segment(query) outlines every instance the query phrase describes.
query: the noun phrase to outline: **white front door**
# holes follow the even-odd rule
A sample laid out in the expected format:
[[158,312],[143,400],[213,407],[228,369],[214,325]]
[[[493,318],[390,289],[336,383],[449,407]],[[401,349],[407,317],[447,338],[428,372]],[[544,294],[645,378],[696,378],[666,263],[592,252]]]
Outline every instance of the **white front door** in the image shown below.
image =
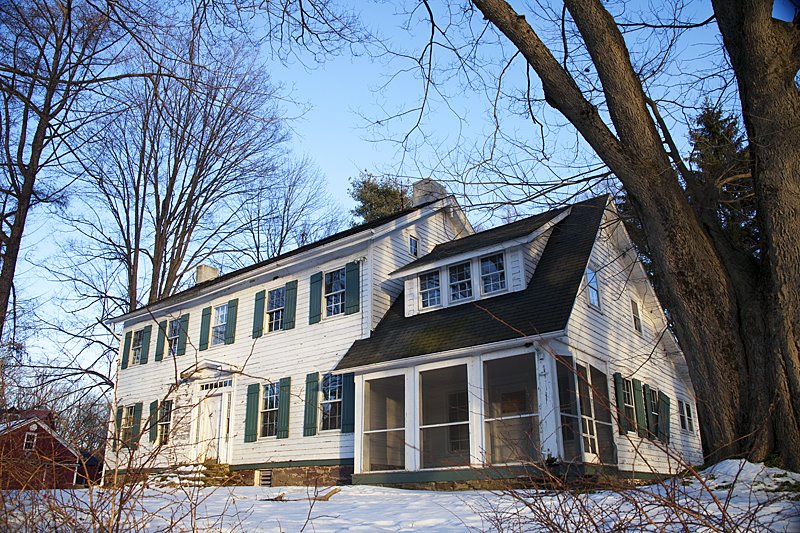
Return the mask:
[[228,447],[230,423],[230,393],[223,393],[208,396],[203,399],[199,407],[199,413],[197,437],[198,461],[213,460],[223,463],[228,460]]

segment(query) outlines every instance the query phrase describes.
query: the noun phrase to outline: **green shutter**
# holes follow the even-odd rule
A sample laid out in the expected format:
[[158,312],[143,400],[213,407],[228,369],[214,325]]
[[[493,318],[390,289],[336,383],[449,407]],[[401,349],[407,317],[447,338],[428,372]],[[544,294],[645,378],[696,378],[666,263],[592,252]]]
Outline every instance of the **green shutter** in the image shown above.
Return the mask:
[[647,437],[647,428],[646,415],[642,385],[641,381],[634,379],[632,379],[633,384],[634,402],[637,428],[637,432],[640,437]]
[[660,408],[659,417],[659,438],[663,441],[668,444],[670,436],[670,398],[659,390],[659,404]]
[[[124,408],[121,406],[117,408],[115,422],[115,438],[119,440],[121,433],[121,424],[123,416],[123,412]],[[119,443],[118,446],[119,448]]]
[[284,321],[283,329],[286,330],[293,329],[295,325],[297,294],[297,281],[294,280],[287,283],[285,287],[285,298]]
[[164,352],[166,334],[168,325],[168,321],[165,320],[159,323],[157,335],[156,349],[154,359],[156,361],[162,361]]
[[228,302],[227,307],[225,342],[226,345],[233,344],[235,340],[235,334],[237,318],[238,299],[233,299]]
[[623,435],[627,432],[630,425],[630,421],[628,421],[625,415],[624,402],[624,390],[623,379],[620,373],[616,372],[613,376],[614,378],[616,403],[617,407],[618,419],[619,433]]
[[156,442],[158,435],[158,401],[151,401],[149,410],[150,414],[149,419],[150,423],[149,430],[149,441],[152,443]]
[[279,384],[279,398],[278,421],[277,433],[276,437],[279,439],[288,438],[289,434],[289,409],[291,398],[291,385],[290,378],[281,378]]
[[199,346],[199,350],[202,351],[207,350],[209,346],[209,338],[211,319],[212,307],[207,307],[202,310],[201,323]]
[[353,373],[347,373],[342,376],[343,383],[342,400],[342,425],[341,429],[343,433],[353,433],[355,420],[355,382]]
[[351,262],[346,264],[345,291],[345,314],[353,314],[359,312],[360,294],[359,262]]
[[138,444],[140,436],[141,426],[141,419],[143,406],[142,402],[139,402],[134,405],[133,417],[133,421],[131,433],[131,440],[128,445],[135,448]]
[[176,355],[180,356],[185,354],[186,350],[187,339],[189,319],[189,314],[185,314],[180,317],[180,328],[178,340],[177,344]]
[[658,432],[657,421],[654,414],[656,411],[657,406],[653,405],[651,390],[652,390],[648,384],[643,384],[644,404],[646,408],[646,416],[648,432],[648,437],[652,439],[657,438]]
[[253,442],[257,440],[258,421],[259,394],[260,388],[260,384],[250,384],[247,388],[245,423],[244,438],[244,442]]
[[309,311],[309,324],[314,324],[320,322],[321,318],[322,296],[322,286],[323,274],[320,272],[313,274],[310,278]]
[[130,331],[125,334],[122,356],[121,365],[121,369],[126,369],[128,366],[130,351],[132,336],[132,332]]
[[142,343],[140,359],[140,364],[143,365],[148,362],[149,348],[151,336],[152,326],[148,325],[144,327],[142,337]]
[[255,296],[252,333],[252,338],[258,338],[263,335],[263,331],[265,308],[265,297],[266,293],[265,290],[258,291]]
[[314,436],[317,432],[317,418],[319,395],[319,373],[316,372],[307,374],[306,379],[305,410],[303,436]]

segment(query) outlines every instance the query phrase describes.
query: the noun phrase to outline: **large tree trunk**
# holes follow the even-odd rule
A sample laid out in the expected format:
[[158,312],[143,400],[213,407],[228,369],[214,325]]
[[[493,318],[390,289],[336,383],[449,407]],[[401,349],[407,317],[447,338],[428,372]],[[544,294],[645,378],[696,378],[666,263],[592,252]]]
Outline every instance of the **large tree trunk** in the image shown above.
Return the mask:
[[[676,333],[687,358],[697,395],[702,432],[712,461],[739,454],[758,460],[778,451],[787,467],[800,470],[800,411],[798,407],[800,372],[797,361],[798,306],[800,231],[797,207],[799,170],[794,152],[799,144],[796,117],[781,124],[770,123],[759,138],[747,125],[751,141],[760,140],[754,171],[768,248],[761,267],[755,269],[752,261],[732,253],[729,245],[701,219],[683,191],[647,106],[647,98],[630,61],[625,42],[613,19],[598,0],[565,0],[600,77],[615,133],[605,124],[599,114],[525,20],[503,0],[473,0],[484,15],[514,43],[540,77],[548,103],[567,117],[623,184],[631,202],[638,213],[659,280],[659,296],[674,320]],[[795,85],[783,83],[794,97],[774,105],[797,105]],[[768,116],[775,111],[763,103],[759,110]],[[760,72],[751,64],[753,80],[761,80]],[[795,186],[780,182],[790,173]],[[753,97],[742,89],[743,103]],[[774,138],[778,130],[784,139]]]

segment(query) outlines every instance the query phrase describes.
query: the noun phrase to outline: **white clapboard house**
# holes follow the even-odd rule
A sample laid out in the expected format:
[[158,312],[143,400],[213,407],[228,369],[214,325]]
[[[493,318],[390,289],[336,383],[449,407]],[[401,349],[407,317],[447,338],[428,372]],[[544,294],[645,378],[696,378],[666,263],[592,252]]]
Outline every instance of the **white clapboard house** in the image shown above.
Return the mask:
[[245,269],[219,276],[212,269],[199,269],[195,287],[116,319],[123,328],[116,396],[111,426],[116,445],[108,448],[107,462],[120,468],[154,470],[207,461],[223,463],[255,483],[418,483],[515,476],[532,464],[631,474],[667,473],[703,461],[694,398],[684,358],[666,327],[664,314],[608,197],[596,198],[475,234],[455,200],[429,179],[415,184],[414,207],[387,218],[362,225]]

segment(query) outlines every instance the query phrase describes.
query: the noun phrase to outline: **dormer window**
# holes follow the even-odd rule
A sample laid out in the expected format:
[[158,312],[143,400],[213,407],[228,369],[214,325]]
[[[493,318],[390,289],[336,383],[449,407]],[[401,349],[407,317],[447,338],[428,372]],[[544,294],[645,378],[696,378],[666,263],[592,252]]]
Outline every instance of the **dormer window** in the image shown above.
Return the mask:
[[441,304],[440,276],[438,271],[427,273],[419,276],[420,295],[422,308],[426,308],[438,306]]
[[500,291],[505,290],[506,286],[506,279],[505,275],[503,254],[499,253],[487,257],[481,258],[480,262],[481,272],[481,278],[483,293],[487,294]]
[[470,262],[459,264],[449,268],[450,301],[455,302],[472,298],[472,284]]

